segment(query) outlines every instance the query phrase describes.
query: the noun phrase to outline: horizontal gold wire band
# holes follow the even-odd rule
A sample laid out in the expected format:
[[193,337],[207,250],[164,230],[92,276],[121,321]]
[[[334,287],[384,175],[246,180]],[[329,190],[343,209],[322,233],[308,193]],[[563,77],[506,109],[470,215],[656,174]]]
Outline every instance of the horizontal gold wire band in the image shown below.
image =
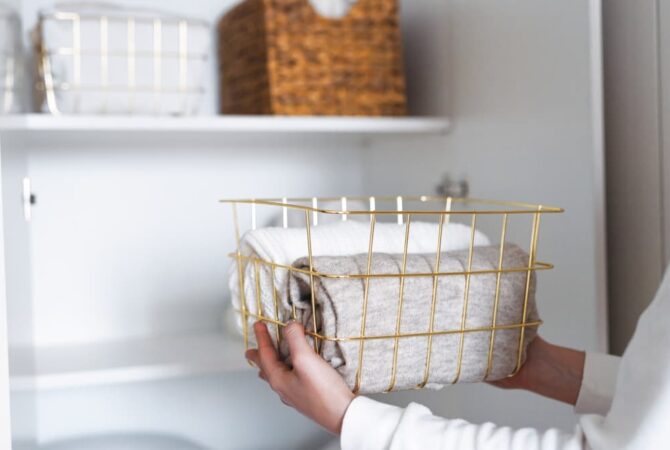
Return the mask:
[[77,91],[122,92],[154,92],[184,94],[184,93],[202,95],[205,91],[201,88],[178,88],[180,87],[171,88],[144,86],[77,86],[66,84],[54,84],[53,88],[46,89],[43,83],[37,83],[36,88],[41,91],[47,90],[56,91],[66,91],[73,92]]
[[[540,320],[518,324],[500,325],[461,329],[420,332],[379,335],[343,337],[333,337],[325,336],[305,329],[305,333],[317,339],[328,341],[337,342],[368,340],[390,339],[401,338],[421,337],[479,332],[488,332],[492,331],[516,329],[530,327],[538,327],[544,322]],[[261,321],[266,322],[280,326],[287,326],[286,323],[267,317],[253,313],[235,309],[235,311],[247,317],[251,317]]]
[[50,49],[40,49],[41,55],[54,56],[71,56],[78,55],[99,57],[99,56],[122,57],[132,56],[136,58],[152,58],[175,59],[201,60],[205,61],[209,59],[209,55],[204,53],[188,53],[186,56],[178,52],[156,52],[151,50],[141,51],[135,51],[131,52],[126,50],[109,51],[103,52],[98,49],[76,49],[68,47]]
[[102,14],[83,13],[73,12],[55,12],[53,13],[41,13],[39,17],[39,21],[46,21],[50,20],[57,21],[70,21],[74,20],[89,21],[98,21],[102,18],[106,19],[110,22],[118,22],[127,23],[128,20],[132,20],[138,23],[148,23],[152,24],[156,19],[160,20],[162,24],[177,24],[185,22],[190,26],[200,26],[208,28],[210,25],[207,21],[198,19],[174,17],[149,17],[137,16],[130,14],[126,16],[118,16]]
[[[287,203],[283,203],[283,199],[221,199],[220,203],[239,204],[253,204],[302,210],[326,214],[353,215],[394,215],[401,214],[424,215],[453,215],[492,214],[525,214],[562,213],[564,209],[555,207],[518,202],[506,202],[490,200],[467,198],[459,198],[453,197],[451,202],[460,203],[485,204],[525,209],[476,210],[448,211],[443,209],[437,210],[377,210],[373,211],[367,210],[343,210],[323,208],[318,208],[308,205],[301,205],[289,202],[312,202],[313,198],[286,198]],[[448,197],[426,196],[402,196],[403,201],[418,202],[446,202]],[[371,197],[378,201],[396,201],[397,197],[380,196],[364,197],[352,196],[345,199],[352,201],[368,201]],[[340,202],[343,197],[316,198],[321,202]]]
[[229,257],[253,263],[257,263],[276,268],[318,277],[333,279],[355,279],[378,278],[430,277],[449,276],[458,276],[482,274],[510,273],[545,270],[549,270],[554,267],[552,264],[536,261],[534,267],[523,267],[496,269],[477,270],[452,272],[433,272],[401,273],[382,273],[360,274],[331,274],[299,268],[288,265],[267,261],[259,258],[243,255],[236,253],[230,253]]

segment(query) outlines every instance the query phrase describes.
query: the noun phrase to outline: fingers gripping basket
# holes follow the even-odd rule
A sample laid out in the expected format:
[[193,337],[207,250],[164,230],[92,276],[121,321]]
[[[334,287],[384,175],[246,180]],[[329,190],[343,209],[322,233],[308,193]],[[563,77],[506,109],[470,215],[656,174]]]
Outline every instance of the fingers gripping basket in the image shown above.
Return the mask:
[[[525,360],[525,345],[541,323],[534,306],[535,272],[553,268],[551,264],[536,260],[540,224],[543,214],[563,212],[558,208],[522,203],[425,196],[420,197],[320,198],[249,200],[222,200],[231,205],[237,249],[232,255],[231,288],[246,348],[255,345],[251,325],[257,321],[265,322],[280,353],[289,359],[282,330],[291,319],[303,323],[313,348],[338,370],[355,392],[376,392],[427,387],[465,381],[495,380],[515,374]],[[300,257],[274,252],[254,251],[252,239],[260,240],[266,230],[283,240],[283,245]],[[518,300],[516,310],[505,302],[512,291]],[[507,366],[498,359],[502,353],[508,361]]]

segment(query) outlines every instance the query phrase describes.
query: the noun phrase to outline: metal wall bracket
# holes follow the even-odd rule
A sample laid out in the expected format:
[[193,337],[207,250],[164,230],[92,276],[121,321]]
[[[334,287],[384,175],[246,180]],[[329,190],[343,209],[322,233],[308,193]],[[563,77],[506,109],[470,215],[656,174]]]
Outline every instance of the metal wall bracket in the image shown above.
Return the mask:
[[466,179],[455,180],[448,174],[443,176],[441,182],[436,187],[436,192],[440,195],[448,197],[464,198],[468,196],[469,192],[469,185]]

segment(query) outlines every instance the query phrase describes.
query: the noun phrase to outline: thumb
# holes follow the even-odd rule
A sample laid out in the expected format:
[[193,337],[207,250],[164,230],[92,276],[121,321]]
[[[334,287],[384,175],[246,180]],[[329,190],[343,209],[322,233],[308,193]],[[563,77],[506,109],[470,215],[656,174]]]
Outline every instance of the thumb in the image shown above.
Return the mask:
[[295,362],[295,357],[299,354],[312,351],[312,349],[309,345],[305,337],[304,327],[300,324],[296,322],[292,322],[285,328],[284,335],[288,344],[290,355]]

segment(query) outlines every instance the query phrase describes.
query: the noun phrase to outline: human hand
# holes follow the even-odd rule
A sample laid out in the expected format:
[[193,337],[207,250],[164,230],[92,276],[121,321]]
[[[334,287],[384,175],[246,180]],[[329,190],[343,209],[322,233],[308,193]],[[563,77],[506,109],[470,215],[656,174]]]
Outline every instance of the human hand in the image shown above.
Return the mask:
[[531,390],[535,383],[534,378],[541,377],[542,368],[541,365],[542,356],[546,351],[545,346],[548,343],[538,336],[528,345],[526,352],[526,360],[518,372],[512,376],[498,380],[489,382],[491,384],[497,387],[505,389],[518,389]]
[[306,340],[303,326],[297,323],[291,323],[284,329],[284,337],[287,341],[293,366],[292,370],[281,361],[274,347],[265,324],[258,322],[253,325],[259,349],[249,349],[244,356],[259,368],[259,377],[268,382],[284,403],[294,408],[332,433],[339,435],[345,413],[354,396],[340,375],[310,347]]
[[489,383],[495,386],[506,389],[523,389],[573,405],[576,403],[581,387],[585,356],[584,352],[551,344],[538,336],[528,345],[525,363],[514,376]]

